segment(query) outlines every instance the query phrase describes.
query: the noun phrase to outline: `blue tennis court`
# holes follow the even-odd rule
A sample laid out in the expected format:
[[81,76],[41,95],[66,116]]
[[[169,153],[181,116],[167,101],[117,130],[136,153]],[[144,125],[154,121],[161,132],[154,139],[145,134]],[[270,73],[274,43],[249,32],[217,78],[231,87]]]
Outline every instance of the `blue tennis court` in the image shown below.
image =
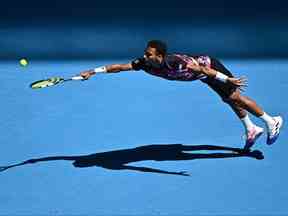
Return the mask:
[[[126,62],[130,59],[121,59],[102,61],[92,60],[38,61],[31,59],[29,67],[21,68],[16,61],[2,61],[0,69],[1,107],[0,142],[2,146],[0,162],[3,166],[31,159],[55,156],[76,156],[131,149],[155,144],[160,145],[180,144],[192,146],[209,145],[241,148],[244,144],[244,130],[242,125],[228,106],[221,101],[216,94],[201,82],[174,82],[151,76],[143,72],[125,72],[117,74],[98,75],[85,82],[68,82],[60,86],[36,90],[29,89],[29,84],[37,80],[54,76],[68,77],[86,69],[105,64]],[[288,176],[286,170],[288,146],[286,142],[288,138],[285,124],[278,141],[272,146],[265,145],[266,134],[261,137],[254,148],[264,152],[265,159],[261,160],[245,157],[234,158],[168,161],[135,161],[130,166],[144,167],[171,172],[187,171],[190,177],[135,170],[115,170],[99,166],[75,168],[71,161],[63,160],[46,161],[17,167],[1,172],[0,215],[163,215],[288,215],[288,192],[287,188]],[[286,93],[288,89],[288,60],[258,60],[222,59],[226,66],[237,76],[247,75],[249,84],[245,94],[253,98],[269,113],[273,115],[281,114],[286,120],[288,107]],[[252,118],[256,122],[263,126],[262,122]],[[200,151],[207,154],[212,151]]]

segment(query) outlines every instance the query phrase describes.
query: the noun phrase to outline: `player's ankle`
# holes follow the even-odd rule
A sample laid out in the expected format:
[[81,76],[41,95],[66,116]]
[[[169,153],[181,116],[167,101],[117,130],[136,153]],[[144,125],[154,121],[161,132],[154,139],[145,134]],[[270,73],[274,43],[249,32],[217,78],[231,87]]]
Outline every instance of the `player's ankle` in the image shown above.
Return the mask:
[[241,117],[241,122],[242,122],[244,127],[246,131],[247,132],[251,130],[253,130],[253,129],[256,125],[251,121],[248,115],[247,113],[247,115],[242,118]]
[[274,121],[273,117],[264,112],[263,115],[259,116],[259,118],[263,120],[266,125],[268,129],[272,128],[274,124]]

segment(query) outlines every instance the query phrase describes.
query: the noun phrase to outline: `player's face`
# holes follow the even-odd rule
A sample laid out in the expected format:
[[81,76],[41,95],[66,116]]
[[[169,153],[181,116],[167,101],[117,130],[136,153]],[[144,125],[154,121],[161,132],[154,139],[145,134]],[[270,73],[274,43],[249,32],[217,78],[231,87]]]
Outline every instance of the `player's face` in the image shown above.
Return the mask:
[[157,63],[161,63],[163,58],[164,57],[160,54],[158,54],[156,48],[148,47],[147,47],[144,54],[144,58],[147,60],[153,61],[153,62]]

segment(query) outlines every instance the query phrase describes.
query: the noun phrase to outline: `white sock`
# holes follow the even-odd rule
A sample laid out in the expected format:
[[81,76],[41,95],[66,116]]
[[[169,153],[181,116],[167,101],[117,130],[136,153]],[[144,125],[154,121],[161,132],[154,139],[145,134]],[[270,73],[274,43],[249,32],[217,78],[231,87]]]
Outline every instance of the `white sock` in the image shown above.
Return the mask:
[[248,115],[248,113],[245,117],[241,118],[241,120],[245,128],[246,132],[247,132],[256,125],[250,120],[250,119]]
[[274,120],[273,117],[269,116],[268,114],[264,112],[265,113],[261,116],[259,118],[263,120],[268,128],[272,128],[274,124]]

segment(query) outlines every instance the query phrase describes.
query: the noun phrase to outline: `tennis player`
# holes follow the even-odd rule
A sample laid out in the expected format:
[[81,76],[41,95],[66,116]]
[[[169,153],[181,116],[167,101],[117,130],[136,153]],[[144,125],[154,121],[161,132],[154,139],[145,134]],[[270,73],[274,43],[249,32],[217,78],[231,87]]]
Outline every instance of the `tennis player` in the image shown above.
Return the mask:
[[255,142],[262,134],[264,130],[251,121],[248,115],[248,112],[261,119],[265,123],[267,130],[267,144],[271,145],[277,140],[283,121],[282,116],[270,116],[254,101],[248,97],[241,94],[241,92],[246,85],[247,81],[244,77],[239,78],[233,77],[232,73],[218,60],[210,56],[202,55],[167,54],[167,46],[163,41],[157,40],[150,40],[147,44],[143,57],[138,58],[127,64],[113,64],[99,67],[90,70],[84,71],[80,74],[84,79],[88,79],[92,76],[99,73],[115,73],[123,71],[136,71],[143,70],[149,74],[169,80],[182,81],[190,81],[199,80],[206,84],[220,96],[224,102],[228,104],[236,114],[244,125],[246,137],[245,150],[249,150]]

